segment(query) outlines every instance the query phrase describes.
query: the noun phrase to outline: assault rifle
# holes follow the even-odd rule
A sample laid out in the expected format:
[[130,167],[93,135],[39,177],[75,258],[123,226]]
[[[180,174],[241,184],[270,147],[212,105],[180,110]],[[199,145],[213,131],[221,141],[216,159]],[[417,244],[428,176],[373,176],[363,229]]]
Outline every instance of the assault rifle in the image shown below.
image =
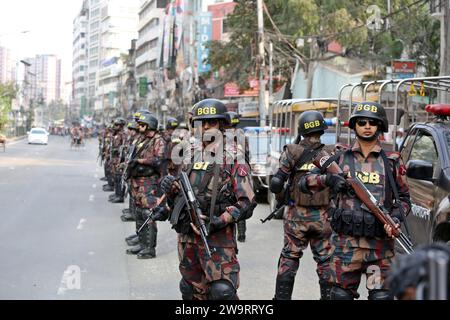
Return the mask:
[[149,213],[147,218],[141,226],[136,232],[137,235],[146,227],[151,219],[151,215],[156,207],[157,207],[165,200],[166,196],[165,194],[160,198],[159,198],[156,204],[153,208],[149,210]]
[[[354,178],[347,175],[346,179],[347,183],[351,186],[355,194],[359,199],[375,217],[377,219],[384,225],[389,225],[396,240],[407,254],[411,254],[413,250],[413,245],[407,236],[398,228],[396,228],[396,224],[390,215],[384,207],[380,205],[378,200],[373,195],[366,187],[359,177]],[[318,168],[322,168],[326,163],[330,156],[326,151],[322,150],[316,157],[313,162]],[[336,162],[333,161],[326,166],[326,171],[333,174],[342,174],[343,172]]]
[[207,259],[211,259],[211,255],[214,251],[210,249],[206,238],[208,235],[208,231],[204,222],[200,217],[202,213],[199,202],[196,198],[187,174],[181,170],[179,182],[181,190],[191,221],[199,231],[201,238],[206,250]]
[[[122,187],[125,186],[126,188],[126,181],[129,179],[130,175],[130,169],[129,165],[131,161],[135,158],[137,153],[135,144],[131,144],[126,157],[125,160],[125,166],[122,174],[122,178],[121,181]],[[126,194],[126,189],[125,191],[125,196]]]

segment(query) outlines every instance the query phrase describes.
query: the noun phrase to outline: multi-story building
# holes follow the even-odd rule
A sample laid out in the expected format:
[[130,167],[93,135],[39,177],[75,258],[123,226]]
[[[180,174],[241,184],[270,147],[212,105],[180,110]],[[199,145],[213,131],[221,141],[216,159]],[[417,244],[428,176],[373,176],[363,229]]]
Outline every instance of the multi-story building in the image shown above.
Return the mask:
[[16,66],[15,61],[13,61],[12,55],[10,49],[4,47],[0,47],[0,83],[4,83],[8,82],[15,81],[16,70]]
[[41,104],[48,104],[54,101],[61,99],[61,60],[55,55],[46,55],[36,55],[36,57],[27,59],[26,60],[30,65],[30,80],[32,91],[31,95],[34,100]]
[[[141,87],[140,94],[138,101],[139,107],[147,109],[150,104],[154,112],[159,112],[154,103],[161,98],[162,89],[162,73],[159,68],[160,64],[161,49],[163,32],[163,25],[165,13],[165,9],[169,1],[165,0],[140,0],[141,4],[139,12],[139,33],[136,45],[136,58],[135,62],[136,68],[136,77],[139,82]],[[142,86],[146,86],[151,90],[147,93],[143,91]]]
[[88,53],[88,43],[87,39],[88,31],[88,16],[89,12],[88,7],[89,1],[85,0],[79,13],[74,20],[73,25],[73,49],[72,72],[72,95],[71,108],[76,109],[71,112],[78,114],[84,114],[89,111],[87,102],[88,92]]
[[98,78],[98,86],[96,92],[96,110],[103,110],[108,114],[107,119],[120,113],[118,102],[118,93],[121,87],[121,79],[122,70],[126,64],[127,57],[130,46],[130,41],[137,38],[138,32],[138,20],[139,4],[140,0],[129,0],[125,1],[119,0],[109,0],[101,2],[100,23],[100,30]]

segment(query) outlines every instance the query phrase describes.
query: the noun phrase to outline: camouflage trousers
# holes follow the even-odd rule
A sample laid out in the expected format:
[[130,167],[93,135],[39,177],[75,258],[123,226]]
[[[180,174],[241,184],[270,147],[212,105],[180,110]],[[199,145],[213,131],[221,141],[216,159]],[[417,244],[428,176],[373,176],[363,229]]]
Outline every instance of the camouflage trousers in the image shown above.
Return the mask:
[[284,246],[282,250],[278,264],[278,276],[282,276],[286,273],[290,273],[291,277],[295,277],[299,267],[299,259],[303,256],[303,252],[309,244],[313,253],[313,257],[317,264],[316,271],[321,282],[328,282],[330,277],[329,270],[329,262],[331,247],[329,240],[331,233],[331,228],[329,223],[325,218],[318,221],[298,221],[284,220]]
[[366,286],[368,290],[386,289],[385,281],[391,269],[391,265],[394,257],[394,251],[390,247],[388,243],[382,240],[377,240],[378,244],[373,246],[373,248],[364,248],[358,247],[353,244],[354,238],[334,234],[331,238],[333,251],[331,255],[330,264],[330,279],[333,284],[350,291],[356,299],[359,297],[357,290],[360,284],[362,273],[367,275]]
[[215,247],[216,251],[212,255],[212,259],[207,259],[204,246],[200,243],[198,244],[182,242],[178,243],[179,268],[182,278],[193,287],[193,298],[197,300],[207,300],[210,285],[213,281],[222,280],[226,280],[230,282],[237,291],[239,285],[239,278],[240,266],[236,254],[236,248],[221,248]]

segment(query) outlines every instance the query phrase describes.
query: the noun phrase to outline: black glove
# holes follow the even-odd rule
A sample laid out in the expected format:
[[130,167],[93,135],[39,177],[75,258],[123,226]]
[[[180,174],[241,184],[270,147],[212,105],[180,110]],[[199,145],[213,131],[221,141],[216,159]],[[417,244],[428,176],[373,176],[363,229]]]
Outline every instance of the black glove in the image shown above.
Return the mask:
[[170,193],[172,188],[173,183],[177,180],[176,179],[174,176],[168,175],[164,177],[161,182],[161,187],[162,191],[166,194]]
[[214,216],[210,219],[209,224],[209,233],[212,233],[225,227],[228,224],[225,222],[223,222],[221,218],[217,216]]
[[328,186],[332,191],[335,194],[348,190],[348,186],[346,182],[346,180],[342,174],[334,174],[328,173],[326,174],[325,185]]
[[129,168],[133,168],[138,164],[138,160],[137,159],[133,159],[129,161],[128,166]]
[[154,208],[153,211],[150,216],[153,221],[164,221],[168,219],[168,213],[169,213],[165,206],[164,207],[158,206]]
[[402,212],[398,207],[394,207],[390,215],[392,215],[391,216],[395,223],[399,224],[404,221],[404,216]]

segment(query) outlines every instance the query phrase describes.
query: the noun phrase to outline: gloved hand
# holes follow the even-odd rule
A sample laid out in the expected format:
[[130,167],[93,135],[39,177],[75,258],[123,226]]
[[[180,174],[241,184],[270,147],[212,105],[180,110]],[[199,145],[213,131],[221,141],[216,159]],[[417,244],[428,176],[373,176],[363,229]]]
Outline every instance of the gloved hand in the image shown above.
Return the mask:
[[327,173],[326,176],[325,181],[325,185],[329,187],[331,189],[333,193],[339,193],[347,190],[348,188],[348,184],[347,186],[346,180],[342,174],[335,174]]
[[133,168],[134,167],[138,164],[138,160],[137,159],[133,159],[131,160],[130,160],[128,164],[129,168]]
[[168,175],[164,177],[161,182],[161,187],[162,191],[166,194],[171,193],[173,184],[176,180],[176,178],[174,176]]
[[220,216],[214,216],[210,219],[209,224],[209,225],[207,224],[209,232],[210,233],[212,233],[219,230],[223,228],[227,225],[227,222],[223,221]]
[[150,216],[153,221],[163,221],[167,220],[168,216],[168,212],[169,213],[165,206],[158,206],[154,208],[153,211]]

